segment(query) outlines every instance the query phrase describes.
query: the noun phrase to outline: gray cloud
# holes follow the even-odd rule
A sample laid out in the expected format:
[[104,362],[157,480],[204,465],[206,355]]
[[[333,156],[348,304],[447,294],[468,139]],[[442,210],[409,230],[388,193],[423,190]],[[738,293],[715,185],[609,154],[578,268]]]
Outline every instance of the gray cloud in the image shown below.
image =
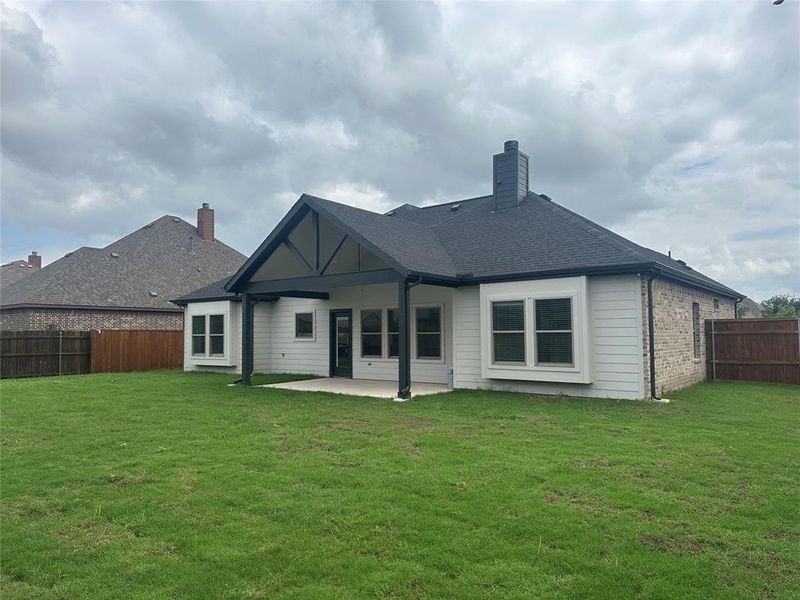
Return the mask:
[[219,237],[246,252],[252,251],[301,192],[308,191],[379,210],[405,202],[420,204],[488,193],[491,188],[491,155],[501,149],[503,140],[515,137],[532,157],[533,188],[643,244],[681,256],[693,266],[757,298],[800,288],[800,188],[797,102],[800,92],[797,4],[636,3],[384,3],[352,3],[46,3],[3,6],[2,28],[2,248],[4,260],[19,257],[35,247],[61,253],[75,245],[104,243],[167,211],[190,218],[201,201],[216,206]]

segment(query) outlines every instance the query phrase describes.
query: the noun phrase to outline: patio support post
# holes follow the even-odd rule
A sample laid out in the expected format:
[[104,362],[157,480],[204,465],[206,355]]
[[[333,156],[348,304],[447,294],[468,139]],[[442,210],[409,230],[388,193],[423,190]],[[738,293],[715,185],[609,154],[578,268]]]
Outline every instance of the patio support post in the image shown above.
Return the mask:
[[254,302],[251,294],[246,293],[242,295],[241,305],[242,311],[242,356],[241,360],[242,366],[241,381],[243,385],[250,385],[253,368],[253,308]]
[[399,328],[399,384],[398,397],[404,399],[408,399],[411,394],[410,390],[411,386],[410,375],[410,318],[409,295],[409,288],[407,280],[401,279],[398,283],[398,306]]

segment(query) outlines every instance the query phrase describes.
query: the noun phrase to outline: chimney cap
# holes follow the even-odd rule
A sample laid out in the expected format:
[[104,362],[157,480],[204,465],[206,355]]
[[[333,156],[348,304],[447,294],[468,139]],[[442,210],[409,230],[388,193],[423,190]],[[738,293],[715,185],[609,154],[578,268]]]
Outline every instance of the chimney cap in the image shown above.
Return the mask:
[[210,207],[209,203],[205,202],[202,203],[202,208],[207,209],[211,208]]
[[32,256],[37,256],[38,254],[38,252],[34,250],[30,252]]
[[516,140],[507,140],[504,144],[504,151],[514,150],[518,150],[519,146],[519,142]]

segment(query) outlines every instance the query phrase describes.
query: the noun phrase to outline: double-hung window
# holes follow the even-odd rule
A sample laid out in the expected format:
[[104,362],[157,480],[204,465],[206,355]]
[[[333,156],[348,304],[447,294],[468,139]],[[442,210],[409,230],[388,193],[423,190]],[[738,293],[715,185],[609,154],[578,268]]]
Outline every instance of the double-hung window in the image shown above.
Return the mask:
[[383,354],[383,346],[382,309],[367,309],[361,311],[361,357],[380,358]]
[[220,357],[225,355],[225,320],[223,314],[213,314],[211,315],[192,315],[192,330],[191,334],[192,352],[192,356],[203,356]]
[[572,298],[535,299],[535,328],[536,364],[544,364],[568,365],[573,364]]
[[415,309],[416,321],[416,359],[441,359],[441,311],[440,307],[419,307]]
[[224,356],[224,315],[218,314],[216,315],[209,315],[209,342],[210,356]]
[[196,315],[192,317],[192,355],[197,356],[206,356],[206,315]]
[[525,337],[525,300],[513,300],[511,301],[500,301],[492,302],[492,362],[497,363],[525,364],[526,360]]

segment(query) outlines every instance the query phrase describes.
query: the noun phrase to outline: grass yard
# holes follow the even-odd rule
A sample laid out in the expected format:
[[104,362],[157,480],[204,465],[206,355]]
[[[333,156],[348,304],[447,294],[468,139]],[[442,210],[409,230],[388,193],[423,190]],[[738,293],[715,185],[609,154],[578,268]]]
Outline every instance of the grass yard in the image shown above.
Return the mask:
[[4,381],[1,388],[2,446],[2,599],[24,598],[610,598],[799,598],[800,590],[800,389],[746,384],[704,384],[674,395],[670,406],[620,401],[572,400],[499,393],[465,392],[423,397],[407,403],[226,385],[231,376],[161,372]]

